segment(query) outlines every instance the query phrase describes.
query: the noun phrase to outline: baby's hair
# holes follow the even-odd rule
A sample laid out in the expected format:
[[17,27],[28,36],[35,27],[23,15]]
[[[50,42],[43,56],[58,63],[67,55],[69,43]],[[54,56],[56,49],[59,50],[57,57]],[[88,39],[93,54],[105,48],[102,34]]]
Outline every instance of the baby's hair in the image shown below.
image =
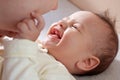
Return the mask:
[[99,14],[93,13],[97,16],[102,20],[110,26],[108,26],[109,32],[103,41],[102,44],[98,42],[95,47],[95,49],[94,49],[96,54],[94,55],[100,59],[100,64],[94,69],[88,72],[87,71],[85,75],[93,75],[98,74],[106,70],[112,62],[114,59],[118,51],[118,38],[117,33],[115,29],[115,21],[116,23],[115,19],[110,19],[109,13],[107,9],[104,13],[104,16],[103,14]]

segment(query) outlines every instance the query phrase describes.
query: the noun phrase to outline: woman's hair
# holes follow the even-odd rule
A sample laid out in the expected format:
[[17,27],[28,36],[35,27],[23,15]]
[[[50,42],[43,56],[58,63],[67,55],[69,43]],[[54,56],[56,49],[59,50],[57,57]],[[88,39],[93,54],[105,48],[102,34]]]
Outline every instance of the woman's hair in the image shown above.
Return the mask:
[[85,75],[93,75],[98,74],[106,70],[112,62],[114,59],[118,51],[118,38],[117,33],[115,29],[115,19],[113,19],[113,20],[109,18],[109,15],[107,10],[106,12],[105,10],[104,15],[94,13],[96,14],[94,15],[96,15],[106,23],[110,26],[105,26],[108,27],[109,31],[110,32],[106,35],[108,36],[104,35],[104,34],[102,35],[106,37],[100,42],[97,42],[95,47],[94,50],[96,54],[94,55],[100,59],[100,63],[97,67],[92,70],[90,70],[90,71],[85,73]]

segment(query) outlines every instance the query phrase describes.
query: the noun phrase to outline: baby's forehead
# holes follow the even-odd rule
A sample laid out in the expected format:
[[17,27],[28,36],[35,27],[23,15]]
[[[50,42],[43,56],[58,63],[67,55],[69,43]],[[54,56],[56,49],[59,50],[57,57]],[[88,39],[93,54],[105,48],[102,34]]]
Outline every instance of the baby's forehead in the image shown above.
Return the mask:
[[76,12],[70,15],[69,18],[70,19],[71,19],[75,20],[79,22],[80,21],[81,22],[85,22],[90,21],[88,22],[99,20],[99,19],[94,13],[86,11],[78,11],[80,12]]
[[78,11],[80,12],[76,12],[70,15],[69,18],[72,19],[77,20],[75,21],[81,22],[87,24],[87,23],[90,24],[96,24],[99,25],[97,24],[102,25],[108,25],[107,22],[106,22],[102,19],[101,18],[101,17],[92,12],[86,11]]
[[79,11],[77,12],[76,12],[70,15],[70,17],[78,17],[89,16],[87,15],[91,16],[94,16],[94,13],[87,11]]

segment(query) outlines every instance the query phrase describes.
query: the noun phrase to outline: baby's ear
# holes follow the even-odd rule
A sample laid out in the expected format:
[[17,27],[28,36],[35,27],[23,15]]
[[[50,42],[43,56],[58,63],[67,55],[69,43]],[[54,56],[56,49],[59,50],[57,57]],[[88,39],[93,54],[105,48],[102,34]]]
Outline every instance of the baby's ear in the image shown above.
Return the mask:
[[99,58],[98,58],[94,56],[89,56],[89,57],[81,61],[78,61],[76,64],[76,68],[77,66],[78,70],[85,72],[87,72],[97,67],[100,63],[100,62]]

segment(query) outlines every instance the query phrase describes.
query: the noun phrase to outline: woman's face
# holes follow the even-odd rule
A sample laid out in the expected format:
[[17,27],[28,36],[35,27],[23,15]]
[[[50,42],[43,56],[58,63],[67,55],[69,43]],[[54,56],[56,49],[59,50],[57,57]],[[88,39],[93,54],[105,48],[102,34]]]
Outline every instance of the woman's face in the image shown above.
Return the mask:
[[25,18],[29,18],[30,17],[30,13],[33,12],[38,12],[36,13],[41,15],[51,10],[53,10],[57,8],[57,4],[58,0],[1,0],[0,3],[0,30],[4,31],[8,30],[9,31],[13,31],[17,28],[14,28],[17,26],[15,26],[17,23]]

